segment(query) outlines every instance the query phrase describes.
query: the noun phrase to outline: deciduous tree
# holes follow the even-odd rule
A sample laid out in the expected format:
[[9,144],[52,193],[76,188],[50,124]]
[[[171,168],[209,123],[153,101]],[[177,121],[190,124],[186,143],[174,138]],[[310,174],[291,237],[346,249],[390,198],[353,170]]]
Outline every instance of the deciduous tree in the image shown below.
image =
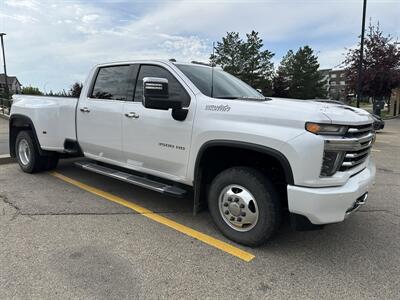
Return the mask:
[[[361,90],[362,96],[371,97],[375,99],[389,98],[392,89],[396,87],[400,86],[400,50],[395,43],[393,39],[390,35],[384,35],[378,22],[377,26],[370,23],[364,42],[364,49],[363,70]],[[348,83],[351,91],[356,92],[357,88],[358,72],[358,67],[360,56],[360,49],[359,45],[356,49],[348,49],[345,59],[343,63],[346,69]]]

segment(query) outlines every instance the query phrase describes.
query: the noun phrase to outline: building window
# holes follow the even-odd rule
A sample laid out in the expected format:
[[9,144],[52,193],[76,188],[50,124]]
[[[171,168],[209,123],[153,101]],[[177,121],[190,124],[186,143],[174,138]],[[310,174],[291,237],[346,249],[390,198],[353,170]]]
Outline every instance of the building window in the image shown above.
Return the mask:
[[340,85],[345,85],[345,81],[340,81]]
[[345,76],[345,73],[341,73],[340,76],[342,78],[346,77]]
[[336,82],[335,81],[331,81],[331,85],[334,86],[336,85]]
[[331,76],[330,74],[331,78],[336,78],[338,76],[335,74],[331,74]]

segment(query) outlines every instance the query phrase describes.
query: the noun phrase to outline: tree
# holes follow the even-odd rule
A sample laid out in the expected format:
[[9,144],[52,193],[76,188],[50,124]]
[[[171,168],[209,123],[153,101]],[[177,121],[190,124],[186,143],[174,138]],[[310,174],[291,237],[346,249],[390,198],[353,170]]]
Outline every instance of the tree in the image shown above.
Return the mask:
[[38,89],[40,88],[29,86],[25,87],[24,86],[21,90],[21,94],[32,95],[43,95],[43,93]]
[[299,47],[299,49],[295,54],[291,49],[282,60],[274,79],[274,93],[276,96],[303,99],[309,99],[325,97],[326,95],[326,90],[325,90],[322,76],[318,70],[319,68],[318,58],[309,46]]
[[289,50],[288,52],[283,58],[277,70],[273,79],[273,92],[274,96],[283,97],[289,97],[290,83],[291,81],[292,67],[294,56],[293,50]]
[[304,99],[308,99],[325,97],[326,92],[323,86],[322,76],[318,70],[319,68],[318,57],[314,54],[312,49],[308,46],[304,46],[298,50],[294,56],[292,64],[292,74],[290,90],[290,96],[294,98]]
[[243,40],[240,40],[239,33],[235,32],[228,32],[226,37],[222,37],[222,42],[217,42],[217,46],[215,48],[215,54],[210,56],[210,61],[212,65],[219,65],[227,72],[237,77],[241,76],[243,68],[243,58],[242,56]]
[[259,37],[257,32],[253,31],[245,36],[247,36],[247,41],[242,45],[243,69],[241,79],[247,83],[252,86],[260,89],[264,92],[267,92],[271,85],[270,84],[272,76],[274,71],[273,64],[271,60],[274,54],[268,50],[261,50],[263,46],[262,39]]
[[[373,97],[373,99],[382,98],[389,98],[392,89],[400,85],[400,51],[389,34],[385,36],[380,28],[379,22],[376,26],[370,23],[369,28],[364,43],[364,50],[363,71],[361,89],[361,94],[364,96]],[[360,45],[355,49],[348,49],[345,59],[343,63],[346,70],[347,80],[351,90],[354,92],[357,90],[358,70],[358,66],[360,57]]]
[[273,64],[270,59],[275,55],[268,50],[262,50],[263,46],[263,41],[259,36],[258,32],[253,31],[246,35],[247,39],[246,41],[240,38],[239,33],[235,32],[228,32],[226,37],[222,37],[222,42],[217,42],[217,45],[215,49],[215,55],[210,55],[210,60],[213,65],[217,64],[221,66],[223,70],[241,79],[250,85],[255,88],[261,89],[264,94],[268,94],[271,93],[271,82],[273,71]]
[[79,82],[75,82],[71,87],[69,91],[68,96],[74,97],[78,98],[80,96],[82,88],[83,88],[83,84]]

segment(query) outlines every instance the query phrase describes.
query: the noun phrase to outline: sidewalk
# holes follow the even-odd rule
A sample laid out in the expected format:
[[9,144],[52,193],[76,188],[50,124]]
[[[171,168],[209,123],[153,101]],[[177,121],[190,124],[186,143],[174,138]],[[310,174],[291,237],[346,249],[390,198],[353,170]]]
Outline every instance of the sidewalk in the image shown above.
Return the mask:
[[8,120],[4,118],[0,117],[0,155],[7,154],[9,153],[9,148],[8,137],[9,133]]

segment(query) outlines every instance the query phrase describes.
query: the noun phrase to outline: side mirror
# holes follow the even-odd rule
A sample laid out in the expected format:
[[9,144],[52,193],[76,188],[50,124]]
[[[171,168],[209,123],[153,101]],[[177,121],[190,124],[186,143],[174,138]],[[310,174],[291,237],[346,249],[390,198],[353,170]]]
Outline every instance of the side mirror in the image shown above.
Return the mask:
[[142,103],[146,108],[153,109],[167,110],[171,108],[174,109],[178,109],[182,107],[181,101],[171,101],[169,98],[168,80],[166,78],[150,77],[143,77],[143,98]]

